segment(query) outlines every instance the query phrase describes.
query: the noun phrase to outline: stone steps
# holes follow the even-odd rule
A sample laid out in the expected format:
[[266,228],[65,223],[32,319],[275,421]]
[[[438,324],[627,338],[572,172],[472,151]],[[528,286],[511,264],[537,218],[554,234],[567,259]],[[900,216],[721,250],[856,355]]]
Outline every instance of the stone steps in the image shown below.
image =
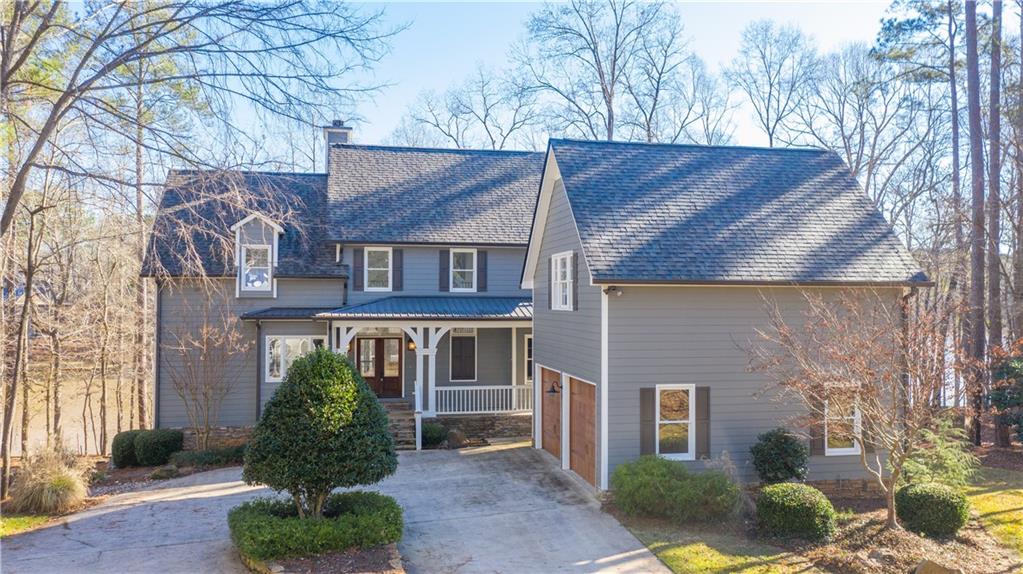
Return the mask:
[[406,401],[382,401],[383,406],[387,412],[389,420],[389,429],[394,439],[396,448],[400,450],[414,450],[416,445],[415,434],[415,413]]

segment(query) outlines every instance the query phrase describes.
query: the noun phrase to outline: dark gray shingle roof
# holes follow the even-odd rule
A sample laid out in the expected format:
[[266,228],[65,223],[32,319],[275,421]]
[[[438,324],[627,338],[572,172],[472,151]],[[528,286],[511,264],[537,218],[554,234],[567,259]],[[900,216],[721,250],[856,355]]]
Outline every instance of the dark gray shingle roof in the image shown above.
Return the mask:
[[146,275],[196,276],[200,267],[210,276],[229,276],[235,273],[232,250],[234,237],[230,227],[254,212],[267,215],[285,229],[279,243],[278,277],[346,277],[348,268],[335,262],[334,246],[325,241],[324,209],[327,178],[325,174],[280,173],[229,171],[222,172],[172,171],[168,176],[154,224],[142,273]]
[[348,306],[318,314],[317,318],[350,319],[390,319],[471,320],[531,320],[533,315],[532,310],[532,302],[531,298],[467,296],[424,297],[404,296],[394,296],[370,302]]
[[335,145],[330,152],[330,174],[328,188],[331,239],[349,243],[412,243],[524,245],[528,242],[531,217],[539,184],[544,153],[473,150],[431,149],[349,145]]
[[836,154],[824,150],[669,145],[551,140],[550,144],[567,191],[587,260],[595,281],[707,283],[728,282],[769,283],[904,283],[927,281],[917,264]]

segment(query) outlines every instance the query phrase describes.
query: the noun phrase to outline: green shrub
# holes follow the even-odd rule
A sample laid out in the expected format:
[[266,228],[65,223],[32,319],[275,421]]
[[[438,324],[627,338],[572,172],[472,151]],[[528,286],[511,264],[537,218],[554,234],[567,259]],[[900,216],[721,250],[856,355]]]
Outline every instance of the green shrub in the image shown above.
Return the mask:
[[809,456],[809,450],[804,442],[783,428],[778,428],[759,435],[757,443],[752,446],[750,450],[753,464],[761,481],[768,484],[784,482],[791,480],[804,481],[807,474],[807,464]]
[[948,536],[953,535],[966,524],[969,516],[969,502],[965,495],[953,488],[946,485],[934,483],[930,484],[912,484],[897,490],[895,497],[897,517],[907,529],[931,536]]
[[445,441],[447,437],[447,429],[441,424],[432,422],[422,423],[422,443],[424,447],[434,447],[439,445]]
[[323,506],[323,518],[304,519],[298,518],[297,509],[292,500],[272,499],[257,499],[243,504],[229,511],[228,523],[232,539],[242,553],[253,558],[263,560],[377,546],[399,541],[403,530],[402,510],[393,498],[376,493],[355,491],[330,495]]
[[5,511],[14,512],[52,514],[60,514],[72,510],[83,502],[87,494],[85,477],[86,469],[71,453],[60,447],[46,449],[25,458],[12,483],[10,493],[10,501],[5,506]]
[[160,466],[166,464],[173,453],[181,450],[183,443],[183,434],[180,430],[168,429],[154,429],[139,432],[135,437],[134,444],[134,453],[139,466]]
[[980,465],[978,458],[971,453],[967,432],[956,425],[950,417],[938,418],[935,429],[921,429],[920,434],[922,447],[914,450],[903,466],[902,483],[909,484],[939,483],[954,487],[965,487],[975,475]]
[[248,484],[265,484],[275,491],[288,491],[307,516],[320,516],[326,496],[336,488],[372,484],[393,473],[397,466],[397,459],[386,413],[373,393],[348,358],[325,349],[320,349],[293,362],[284,380],[264,408],[263,414],[253,431],[245,457],[243,477]]
[[805,484],[789,483],[781,483],[766,486],[761,490],[756,502],[758,522],[761,528],[767,533],[778,536],[794,536],[810,540],[821,540],[829,538],[835,532],[836,522],[836,513],[830,501],[817,489]]
[[118,468],[125,468],[139,465],[135,453],[134,444],[135,438],[144,431],[140,430],[128,430],[116,434],[112,440],[111,449],[111,458],[114,466]]
[[204,468],[222,466],[238,465],[243,464],[246,445],[217,448],[201,451],[181,451],[173,453],[170,458],[170,462],[179,467],[193,467]]
[[683,463],[653,456],[644,456],[635,461],[618,465],[612,477],[611,484],[616,506],[627,514],[667,518],[678,523],[716,519],[731,513],[736,509],[741,495],[738,485],[723,472],[712,470],[697,473],[689,472]]

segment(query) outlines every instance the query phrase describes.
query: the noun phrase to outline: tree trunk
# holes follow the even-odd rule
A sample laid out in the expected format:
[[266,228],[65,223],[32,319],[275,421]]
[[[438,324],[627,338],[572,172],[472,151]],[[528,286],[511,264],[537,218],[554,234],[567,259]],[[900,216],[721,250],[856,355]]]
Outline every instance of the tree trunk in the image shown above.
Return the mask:
[[29,430],[31,419],[31,403],[30,382],[28,374],[29,370],[30,352],[29,346],[30,342],[29,335],[29,331],[31,328],[31,305],[26,310],[29,316],[25,323],[29,326],[23,335],[24,339],[24,349],[20,363],[21,379],[21,397],[22,407],[21,411],[20,446],[21,456],[24,457],[28,454],[29,438]]
[[977,40],[976,1],[967,1],[965,5],[966,15],[968,113],[969,118],[972,204],[972,213],[970,235],[970,285],[968,305],[969,369],[967,384],[972,406],[971,436],[975,444],[979,445],[981,440],[981,416],[983,409],[983,389],[984,359],[986,346],[984,317],[985,275],[985,207],[979,69],[979,60]]
[[[133,357],[134,361],[134,388],[136,395],[138,422],[138,428],[143,429],[147,427],[147,376],[146,359],[148,344],[146,325],[148,297],[146,280],[140,277],[135,280],[135,327]],[[144,99],[142,71],[140,69],[135,98],[136,109],[135,156],[135,192],[136,256],[140,270],[145,256],[145,233],[143,179],[144,175],[143,152],[143,103]]]
[[54,435],[54,440],[56,444],[61,445],[63,441],[62,434],[62,416],[61,403],[62,399],[61,378],[61,342],[56,330],[51,333],[52,365],[54,381],[53,390],[53,422],[52,427]]
[[989,135],[988,217],[988,256],[988,292],[987,296],[989,333],[988,338],[989,349],[1002,346],[1001,266],[1000,251],[1000,214],[1001,210],[1000,191],[1001,145],[1000,110],[1001,52],[1002,48],[1001,29],[1002,0],[993,0],[992,9],[991,66],[990,72]]

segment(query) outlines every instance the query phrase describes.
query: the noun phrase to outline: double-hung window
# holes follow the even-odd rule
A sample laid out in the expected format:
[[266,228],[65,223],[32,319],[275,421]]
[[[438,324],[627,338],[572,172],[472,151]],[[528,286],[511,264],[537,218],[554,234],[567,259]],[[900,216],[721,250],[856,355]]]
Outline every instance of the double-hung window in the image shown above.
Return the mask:
[[841,405],[825,401],[825,422],[824,426],[825,456],[852,455],[860,454],[860,443],[857,437],[861,436],[862,428],[861,414],[858,407],[853,403]]
[[551,282],[552,293],[551,298],[551,307],[555,310],[573,310],[573,291],[572,252],[564,252],[552,256],[551,265],[551,271],[552,275]]
[[657,385],[655,409],[657,417],[656,426],[656,455],[677,460],[695,460],[695,434],[693,426],[695,415],[695,385],[664,384],[666,385]]
[[531,383],[533,380],[533,371],[534,367],[533,356],[533,335],[525,335],[525,379],[527,383]]
[[376,248],[366,247],[365,252],[365,291],[391,291],[392,287],[392,253],[391,248]]
[[271,279],[271,261],[269,245],[243,245],[242,250],[242,289],[248,291],[270,291],[272,286]]
[[452,249],[450,252],[451,261],[450,262],[450,284],[452,292],[473,292],[477,291],[476,282],[477,254],[475,249]]
[[266,340],[266,380],[272,382],[281,382],[286,375],[288,369],[294,360],[314,350],[325,346],[326,342],[325,337],[313,336],[268,336]]
[[476,336],[476,328],[453,328],[450,333],[450,381],[470,382],[476,380],[477,361]]

